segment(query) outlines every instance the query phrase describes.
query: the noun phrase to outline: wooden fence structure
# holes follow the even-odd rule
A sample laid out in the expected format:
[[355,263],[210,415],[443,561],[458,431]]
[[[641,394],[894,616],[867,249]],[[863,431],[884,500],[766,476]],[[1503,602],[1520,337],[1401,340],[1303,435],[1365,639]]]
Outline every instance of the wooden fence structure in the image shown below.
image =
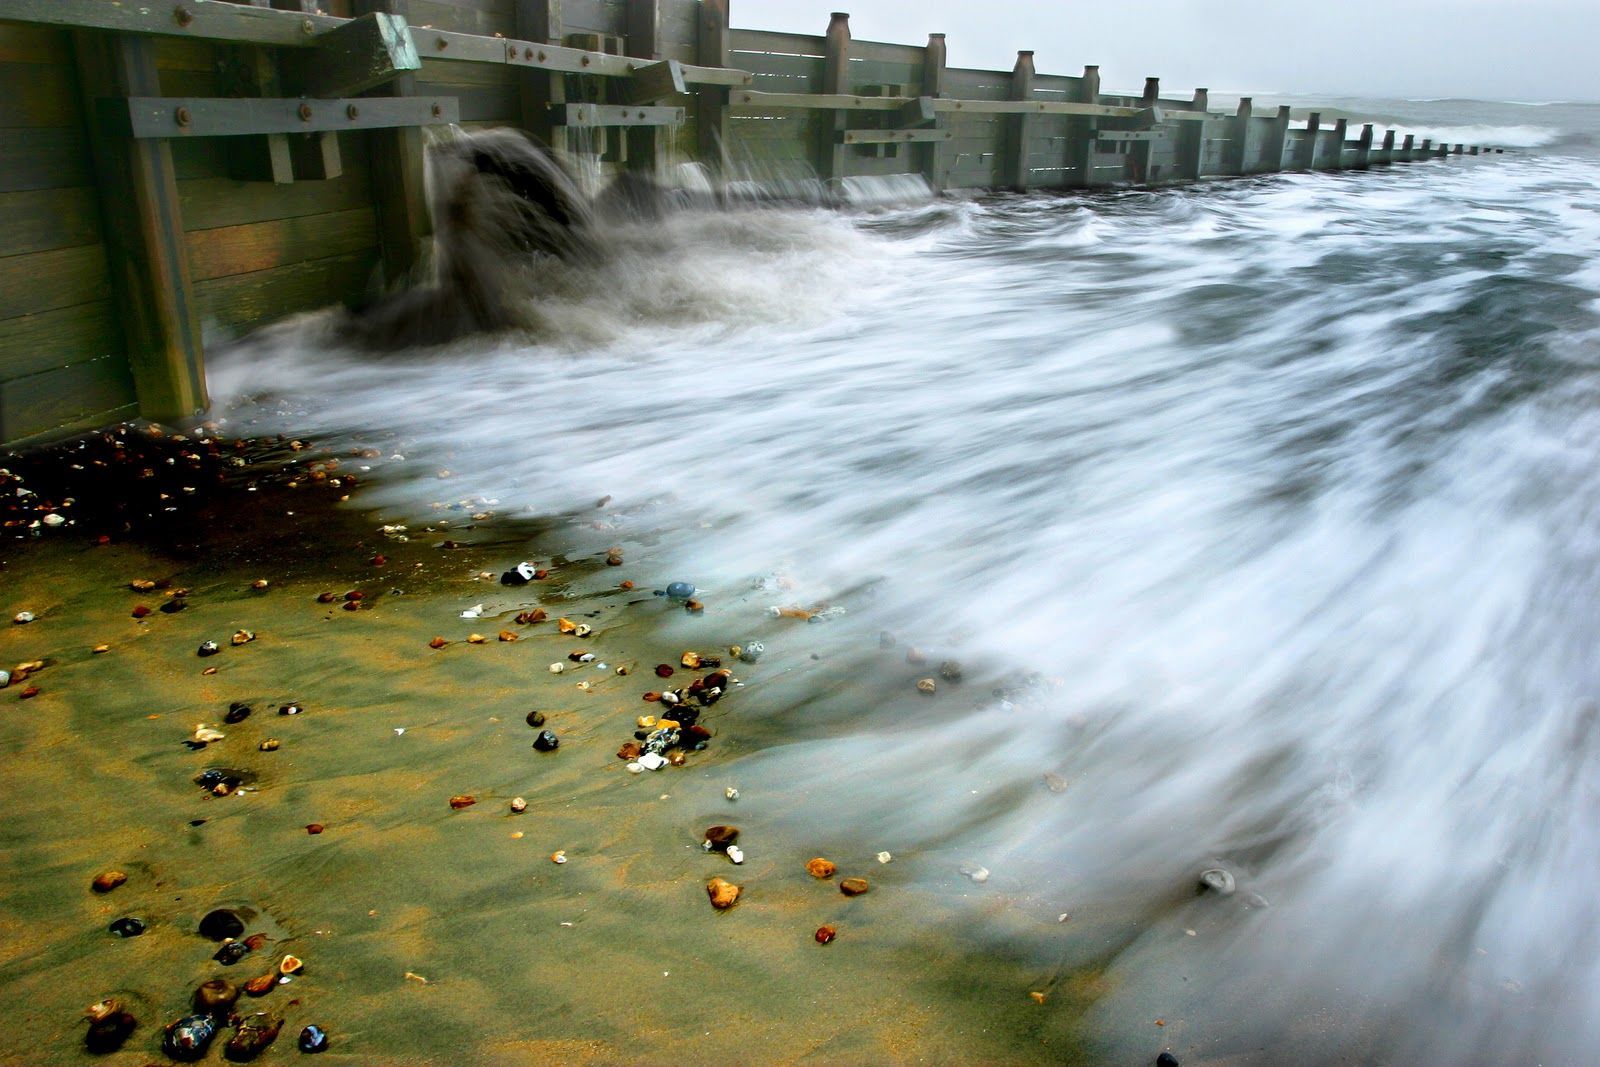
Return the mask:
[[637,170],[660,176],[695,162],[718,189],[754,175],[800,175],[819,197],[841,196],[853,179],[916,175],[932,190],[1088,188],[1187,181],[1209,176],[1372,167],[1481,151],[1348,128],[1314,114],[1299,128],[1285,106],[1259,112],[1245,99],[1233,115],[1208,111],[1207,90],[1169,100],[1152,77],[1138,97],[1103,94],[1095,66],[1074,77],[1037,74],[1029,51],[1007,72],[948,67],[942,33],[917,46],[854,40],[842,13],[818,37],[731,28],[726,0],[0,0],[0,444],[39,440],[136,416],[179,421],[206,409],[204,348],[289,314],[356,298],[415,265],[429,233],[422,173],[427,126],[517,126],[599,171]]

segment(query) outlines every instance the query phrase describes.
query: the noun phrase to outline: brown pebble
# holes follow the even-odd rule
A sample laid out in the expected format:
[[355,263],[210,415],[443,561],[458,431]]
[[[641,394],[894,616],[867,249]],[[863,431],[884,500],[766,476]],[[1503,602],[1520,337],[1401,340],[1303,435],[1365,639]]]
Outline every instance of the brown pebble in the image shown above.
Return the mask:
[[837,929],[830,925],[823,925],[816,930],[814,937],[817,943],[825,945],[831,943],[837,936]]
[[1037,1004],[1044,1004],[1046,1000],[1046,994],[1041,991],[1031,991],[1028,996]]
[[927,655],[918,648],[912,647],[908,649],[906,656],[906,663],[913,665],[921,665],[927,662]]
[[370,561],[373,566],[384,566],[387,562],[387,557],[381,554],[377,554],[372,557]]
[[286,976],[294,974],[300,971],[304,966],[303,961],[292,955],[285,955],[280,962],[278,967],[279,973]]
[[104,893],[109,892],[127,882],[128,876],[120,870],[108,870],[96,876],[92,882],[92,890],[98,893]]
[[549,574],[548,569],[537,569],[534,573],[534,580],[544,580],[548,578]]
[[449,642],[441,636],[436,636],[429,641],[429,647],[436,649],[440,649],[446,646]]
[[204,676],[210,676],[218,673],[218,668],[214,666],[203,669],[202,674]]
[[141,619],[146,617],[151,613],[151,609],[145,605],[141,604],[135,606],[131,613],[132,617],[136,619]]
[[845,895],[851,897],[865,894],[870,888],[867,879],[859,877],[850,877],[842,880],[839,884],[840,891]]
[[324,604],[331,603],[338,599],[338,594],[330,591],[324,591],[316,597],[317,602]]
[[467,638],[468,643],[475,644],[481,644],[486,642],[486,638],[482,634],[472,633]]
[[627,742],[621,746],[617,753],[617,758],[630,761],[637,759],[642,753],[641,746],[635,742]]
[[707,885],[707,892],[713,907],[719,910],[725,910],[733,906],[741,893],[742,888],[718,877],[710,880]]
[[268,939],[266,935],[259,933],[247,936],[244,940],[245,945],[252,951],[259,951],[266,944]]
[[358,602],[364,600],[364,592],[353,590],[344,594],[344,600],[348,602]]
[[280,746],[280,741],[275,738],[268,738],[261,741],[258,746],[259,750],[265,752],[276,751]]
[[624,562],[624,558],[620,551],[613,551],[607,555],[605,563],[609,566],[621,566]]
[[502,630],[497,634],[499,641],[504,642],[514,642],[519,639],[519,635],[509,630]]
[[215,978],[202,983],[194,992],[192,1001],[195,1011],[204,1014],[224,1013],[238,1000],[239,990],[231,981],[223,978]]
[[109,652],[111,646],[102,644],[93,647],[90,651],[94,654],[103,654]]
[[683,766],[686,762],[687,758],[684,752],[675,748],[667,754],[668,763],[673,766]]
[[558,620],[558,631],[563,634],[573,634],[577,629],[577,624],[571,620],[563,617]]
[[269,973],[249,980],[244,987],[245,993],[253,997],[263,996],[270,992],[278,983],[279,976],[275,973]]
[[623,581],[619,587],[623,590],[631,590],[635,587],[634,582],[630,581]]
[[325,829],[324,825],[319,823],[310,823],[305,826],[306,832],[310,835],[320,835]]
[[38,686],[30,685],[22,690],[19,695],[21,699],[30,699],[38,695],[41,691]]
[[704,606],[702,602],[692,599],[685,601],[685,609],[688,613],[695,614],[699,614],[703,612]]
[[821,857],[816,857],[807,862],[806,867],[807,871],[813,876],[820,879],[827,879],[832,877],[837,869],[835,864]]
[[347,601],[342,606],[344,610],[353,612],[361,610],[364,605],[359,601]]
[[136,579],[129,582],[131,590],[140,591],[150,591],[156,588],[156,584],[154,581],[142,579]]
[[546,612],[542,609],[533,609],[535,610],[522,612],[516,616],[515,621],[520,624],[526,625],[545,621],[548,617]]
[[451,797],[449,801],[450,807],[455,810],[460,810],[471,806],[475,804],[476,800],[475,796],[469,795],[457,795]]
[[932,695],[936,694],[937,684],[932,678],[925,678],[920,680],[915,684],[918,691],[926,695]]
[[726,825],[715,825],[710,827],[705,831],[704,838],[712,851],[725,852],[729,846],[735,843],[739,834],[738,828]]
[[661,701],[661,694],[657,692],[652,691],[644,694],[642,699],[646,702],[656,703]]
[[676,670],[670,664],[658,664],[655,669],[655,674],[659,677],[664,679],[672,677]]
[[680,658],[681,665],[685,668],[690,669],[698,669],[701,665],[702,661],[700,656],[697,652],[691,651],[685,651]]

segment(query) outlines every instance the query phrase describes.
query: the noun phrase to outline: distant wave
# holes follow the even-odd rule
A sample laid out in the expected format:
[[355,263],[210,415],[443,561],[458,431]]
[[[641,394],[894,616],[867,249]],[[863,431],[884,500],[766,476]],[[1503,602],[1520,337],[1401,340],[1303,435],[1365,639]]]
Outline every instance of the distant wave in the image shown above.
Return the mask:
[[1451,126],[1418,126],[1396,126],[1397,133],[1400,138],[1413,133],[1419,141],[1429,137],[1436,143],[1441,143],[1530,148],[1548,146],[1562,138],[1566,131],[1556,127],[1528,125],[1501,126],[1481,125]]

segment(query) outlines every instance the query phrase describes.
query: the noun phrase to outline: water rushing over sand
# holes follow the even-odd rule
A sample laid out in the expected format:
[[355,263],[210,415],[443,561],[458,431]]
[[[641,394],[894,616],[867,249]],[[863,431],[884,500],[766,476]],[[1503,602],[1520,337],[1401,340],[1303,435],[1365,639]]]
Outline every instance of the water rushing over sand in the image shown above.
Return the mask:
[[[330,351],[293,328],[246,350],[213,376],[237,432],[251,426],[382,448],[370,496],[397,520],[448,502],[558,520],[550,539],[573,556],[619,544],[660,583],[686,577],[702,587],[723,637],[759,633],[769,646],[766,685],[737,712],[751,742],[719,757],[786,841],[895,853],[894,875],[925,905],[944,985],[986,981],[1010,967],[1053,995],[1023,1030],[1091,1033],[1094,1062],[1137,1062],[1168,1046],[1187,1062],[1583,1062],[1599,1037],[1593,810],[1600,769],[1596,716],[1600,395],[1600,107],[1339,101],[1422,128],[1547,127],[1557,131],[1537,154],[1086,196],[994,197],[836,214],[807,210],[690,213],[615,231],[606,262],[531,272],[535,333],[381,358]],[[843,608],[823,624],[769,619],[768,605]],[[965,674],[925,701],[911,687],[947,659]],[[1218,865],[1235,875],[1234,896],[1196,895],[1199,871]],[[931,666],[905,664],[907,646],[927,649]]]

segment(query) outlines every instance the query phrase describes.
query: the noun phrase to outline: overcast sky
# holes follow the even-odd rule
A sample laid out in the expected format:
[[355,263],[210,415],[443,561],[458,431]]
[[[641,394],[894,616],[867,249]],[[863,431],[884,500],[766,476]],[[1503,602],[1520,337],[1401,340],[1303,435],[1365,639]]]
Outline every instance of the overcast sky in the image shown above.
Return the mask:
[[[1468,97],[1497,100],[1600,100],[1600,0],[1119,0],[1090,3],[1068,0],[834,0],[851,14],[852,35],[864,39],[921,45],[929,32],[945,32],[951,65],[1010,69],[1018,49],[1034,49],[1039,73],[1078,74],[1086,63],[1099,63],[1105,90],[1140,89],[1147,74],[1161,77],[1163,96],[1185,96],[1198,85],[1222,94],[1235,91],[1416,97]],[[735,27],[822,34],[829,19],[829,0],[729,0]]]

